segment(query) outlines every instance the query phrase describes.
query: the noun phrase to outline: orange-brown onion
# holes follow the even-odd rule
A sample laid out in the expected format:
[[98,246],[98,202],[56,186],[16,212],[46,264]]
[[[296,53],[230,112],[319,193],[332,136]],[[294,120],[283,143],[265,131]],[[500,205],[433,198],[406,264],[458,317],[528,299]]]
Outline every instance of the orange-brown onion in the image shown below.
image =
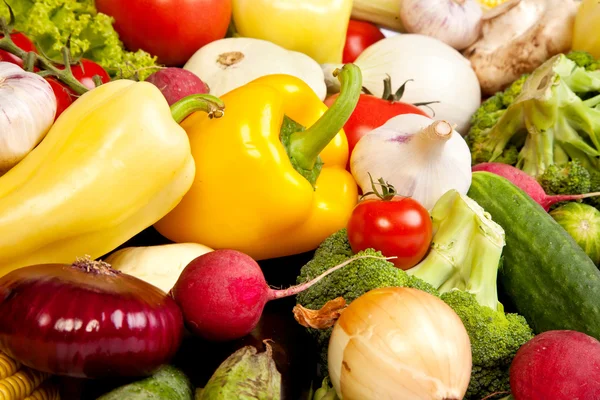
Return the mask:
[[409,288],[390,287],[369,291],[351,303],[336,323],[330,340],[328,361],[330,378],[339,397],[344,400],[396,399],[401,400],[459,400],[464,397],[469,383],[472,365],[470,340],[462,322],[456,313],[440,299],[420,290]]

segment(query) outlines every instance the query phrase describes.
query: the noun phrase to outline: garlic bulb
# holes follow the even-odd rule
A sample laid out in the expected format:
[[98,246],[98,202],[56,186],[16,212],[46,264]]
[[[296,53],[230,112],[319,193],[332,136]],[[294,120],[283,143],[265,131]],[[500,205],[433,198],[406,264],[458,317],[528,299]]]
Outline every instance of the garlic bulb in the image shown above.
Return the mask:
[[56,98],[49,83],[37,74],[24,71],[17,65],[7,62],[0,62],[0,175],[5,173],[23,159],[44,137],[53,124],[57,106]]
[[339,397],[344,400],[388,399],[411,400],[460,400],[464,397],[471,377],[472,359],[470,339],[460,318],[447,304],[437,297],[417,289],[400,287],[389,287],[369,291],[355,300],[343,311],[332,332],[328,349],[328,366],[331,382]]
[[400,17],[403,25],[407,32],[427,35],[442,41],[458,50],[464,49],[476,41],[480,35],[482,22],[482,8],[475,0],[401,0]]
[[403,114],[390,119],[385,124],[362,137],[353,150],[350,163],[352,174],[364,193],[371,191],[371,175],[374,180],[381,178],[395,187],[397,194],[414,198],[430,211],[435,204],[447,191],[454,189],[462,194],[466,194],[471,184],[471,156],[469,148],[462,136],[447,122],[434,120],[424,116],[415,114]]
[[209,86],[211,95],[220,96],[257,78],[272,74],[286,74],[296,76],[309,85],[321,100],[325,99],[327,92],[323,72],[319,64],[307,55],[297,52],[288,50],[273,43],[260,39],[235,37],[218,40],[204,46],[193,55],[185,65],[184,69],[191,71]]

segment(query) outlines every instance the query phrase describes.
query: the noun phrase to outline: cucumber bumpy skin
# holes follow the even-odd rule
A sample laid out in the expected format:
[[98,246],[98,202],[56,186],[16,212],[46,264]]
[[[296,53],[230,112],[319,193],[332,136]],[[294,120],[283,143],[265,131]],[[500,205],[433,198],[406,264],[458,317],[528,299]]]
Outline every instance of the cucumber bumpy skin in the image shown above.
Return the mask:
[[506,232],[506,245],[504,251],[504,264],[500,270],[499,277],[506,293],[514,303],[518,312],[526,318],[536,334],[550,330],[576,330],[600,339],[600,272],[591,260],[568,233],[539,205],[524,192],[504,178],[487,172],[474,172],[472,185],[467,195],[480,204]]

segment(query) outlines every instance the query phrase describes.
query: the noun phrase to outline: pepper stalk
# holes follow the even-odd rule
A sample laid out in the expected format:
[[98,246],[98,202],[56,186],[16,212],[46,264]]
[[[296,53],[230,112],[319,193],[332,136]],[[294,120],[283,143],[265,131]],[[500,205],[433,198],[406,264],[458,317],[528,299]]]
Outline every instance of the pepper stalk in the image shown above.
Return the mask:
[[505,244],[505,232],[478,203],[454,190],[449,190],[438,200],[431,212],[433,231],[433,241],[429,252],[425,259],[406,272],[431,284],[442,293],[457,289],[473,293],[479,304],[498,310],[504,310],[498,301],[497,288],[497,277],[503,248]]
[[346,64],[341,69],[337,69],[333,72],[340,82],[341,86],[340,93],[329,109],[310,127],[306,129],[286,116],[281,129],[281,140],[295,169],[307,179],[314,187],[323,165],[319,155],[344,126],[352,114],[358,102],[362,89],[362,75],[359,67],[353,64]]

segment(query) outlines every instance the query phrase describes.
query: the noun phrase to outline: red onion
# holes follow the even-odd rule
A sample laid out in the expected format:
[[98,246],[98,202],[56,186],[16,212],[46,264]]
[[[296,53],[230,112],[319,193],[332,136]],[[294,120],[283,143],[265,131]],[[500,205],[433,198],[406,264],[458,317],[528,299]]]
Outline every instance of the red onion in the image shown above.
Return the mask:
[[18,269],[0,278],[0,349],[26,366],[49,373],[75,377],[96,378],[112,376],[134,376],[149,375],[161,365],[169,362],[181,343],[183,332],[183,321],[181,311],[170,297],[159,289],[141,280],[113,269],[107,263],[80,258],[72,265],[57,264],[37,265]]

